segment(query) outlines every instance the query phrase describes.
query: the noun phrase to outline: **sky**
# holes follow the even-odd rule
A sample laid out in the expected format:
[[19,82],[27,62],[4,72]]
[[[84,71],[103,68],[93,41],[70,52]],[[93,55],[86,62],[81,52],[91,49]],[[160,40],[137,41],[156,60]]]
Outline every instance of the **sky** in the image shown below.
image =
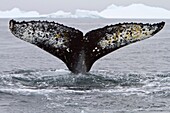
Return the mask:
[[107,7],[112,4],[114,4],[118,6],[127,6],[131,4],[143,4],[156,7],[160,7],[165,9],[170,10],[170,0],[0,0],[1,1],[0,6],[0,11],[4,11],[13,9],[14,8],[18,8],[25,11],[37,11],[41,14],[46,14],[56,12],[60,10],[62,10],[68,12],[73,12],[77,9],[92,10],[101,11]]

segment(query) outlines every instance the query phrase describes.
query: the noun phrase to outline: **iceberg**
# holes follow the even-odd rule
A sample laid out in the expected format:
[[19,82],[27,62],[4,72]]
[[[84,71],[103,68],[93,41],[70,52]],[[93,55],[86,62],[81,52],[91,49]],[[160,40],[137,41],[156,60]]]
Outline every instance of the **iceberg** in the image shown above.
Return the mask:
[[74,17],[79,18],[100,18],[100,16],[98,12],[96,11],[83,10],[77,9],[74,15]]
[[170,19],[170,11],[162,8],[157,7],[153,7],[142,4],[134,4],[127,6],[117,6],[113,4],[112,4],[102,11],[101,12],[95,11],[86,10],[78,9],[73,13],[69,12],[65,12],[61,10],[54,13],[47,14],[41,15],[36,11],[32,11],[26,12],[27,11],[22,11],[18,8],[15,8],[9,11],[0,11],[0,18],[18,18],[39,17],[56,18],[130,18],[128,19],[132,18],[149,19]]
[[59,18],[63,17],[70,18],[130,18],[128,19],[132,18],[149,19],[159,19],[163,18],[166,19],[170,18],[170,11],[162,8],[157,7],[153,7],[142,4],[134,4],[127,6],[117,6],[113,4],[112,4],[102,11],[101,12],[95,11],[84,10],[78,9],[75,12],[75,14],[70,13],[62,12],[63,15],[61,17],[61,12],[54,13],[46,16],[48,17],[52,17]]
[[99,13],[101,17],[106,18],[144,18],[142,19],[148,18],[152,18],[150,19],[155,18],[153,19],[158,18],[170,18],[170,11],[167,10],[162,8],[157,7],[153,7],[147,6],[143,4],[133,4],[125,7],[121,6],[118,6],[112,5],[108,7],[104,10]]
[[59,11],[57,11],[56,13],[52,13],[45,16],[47,17],[52,18],[72,18],[74,16],[70,13],[72,12],[65,12],[61,10]]
[[50,18],[100,18],[100,16],[98,12],[96,11],[83,10],[77,9],[73,15],[71,12],[67,12],[61,11],[62,10],[55,12],[57,13],[48,14],[47,17]]
[[27,17],[25,18],[30,17],[41,17],[41,15],[39,15],[39,13],[35,11],[30,11],[28,12],[22,11],[18,8],[15,8],[9,11],[0,11],[0,18],[18,18]]

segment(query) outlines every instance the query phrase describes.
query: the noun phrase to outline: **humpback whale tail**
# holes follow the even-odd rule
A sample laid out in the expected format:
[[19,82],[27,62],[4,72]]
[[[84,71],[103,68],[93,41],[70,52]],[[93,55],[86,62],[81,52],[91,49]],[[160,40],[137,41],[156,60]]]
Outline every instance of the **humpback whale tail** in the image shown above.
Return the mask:
[[152,36],[158,32],[164,27],[165,23],[166,22],[162,22],[154,24],[130,23],[125,23],[107,26],[94,30],[90,31],[83,36],[82,32],[76,29],[69,27],[63,25],[58,23],[45,21],[32,21],[24,22],[26,21],[18,22],[14,20],[10,20],[9,24],[9,28],[14,36],[28,42],[33,44],[41,48],[62,60],[67,66],[70,71],[74,73],[84,73],[89,72],[91,68],[95,61],[109,53],[122,47],[138,41],[146,39]]

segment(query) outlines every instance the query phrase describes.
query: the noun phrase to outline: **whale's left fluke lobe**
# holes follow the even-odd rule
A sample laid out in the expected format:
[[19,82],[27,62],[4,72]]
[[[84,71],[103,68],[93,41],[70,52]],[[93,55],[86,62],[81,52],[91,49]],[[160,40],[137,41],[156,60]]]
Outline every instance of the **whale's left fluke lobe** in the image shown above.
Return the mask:
[[80,31],[70,27],[68,27],[58,23],[45,21],[32,21],[24,22],[26,21],[18,22],[14,20],[11,20],[9,23],[9,28],[11,31],[13,35],[22,40],[26,41],[35,45],[45,50],[46,51],[62,60],[72,72],[76,71],[74,70],[78,62],[78,58],[81,50],[82,50],[83,40],[83,33]]
[[62,60],[67,66],[71,72],[76,73],[85,73],[89,71],[95,61],[109,53],[122,47],[138,41],[146,39],[152,36],[161,30],[165,24],[165,22],[162,22],[154,24],[131,23],[126,23],[107,26],[94,30],[91,31],[87,33],[86,33],[84,37],[82,32],[76,29],[69,27],[63,25],[58,23],[45,21],[26,21],[18,22],[14,20],[10,20],[9,24],[9,28],[14,36],[28,42],[33,44],[41,48]]

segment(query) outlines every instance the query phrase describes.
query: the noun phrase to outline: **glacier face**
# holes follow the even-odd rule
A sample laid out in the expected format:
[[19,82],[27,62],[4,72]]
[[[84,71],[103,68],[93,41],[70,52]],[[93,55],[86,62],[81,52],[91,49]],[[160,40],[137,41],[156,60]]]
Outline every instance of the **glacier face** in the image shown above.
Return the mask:
[[35,11],[31,11],[27,12],[26,11],[22,11],[18,8],[15,8],[9,11],[0,11],[0,18],[10,18],[35,17],[40,17],[57,18],[144,18],[148,19],[148,18],[152,19],[159,18],[157,19],[162,18],[169,19],[170,17],[170,11],[162,8],[156,7],[147,6],[143,4],[134,4],[127,6],[117,6],[113,4],[112,4],[102,11],[101,12],[95,11],[86,10],[78,9],[73,13],[69,12],[65,12],[61,10],[54,13],[46,14],[42,15]]

